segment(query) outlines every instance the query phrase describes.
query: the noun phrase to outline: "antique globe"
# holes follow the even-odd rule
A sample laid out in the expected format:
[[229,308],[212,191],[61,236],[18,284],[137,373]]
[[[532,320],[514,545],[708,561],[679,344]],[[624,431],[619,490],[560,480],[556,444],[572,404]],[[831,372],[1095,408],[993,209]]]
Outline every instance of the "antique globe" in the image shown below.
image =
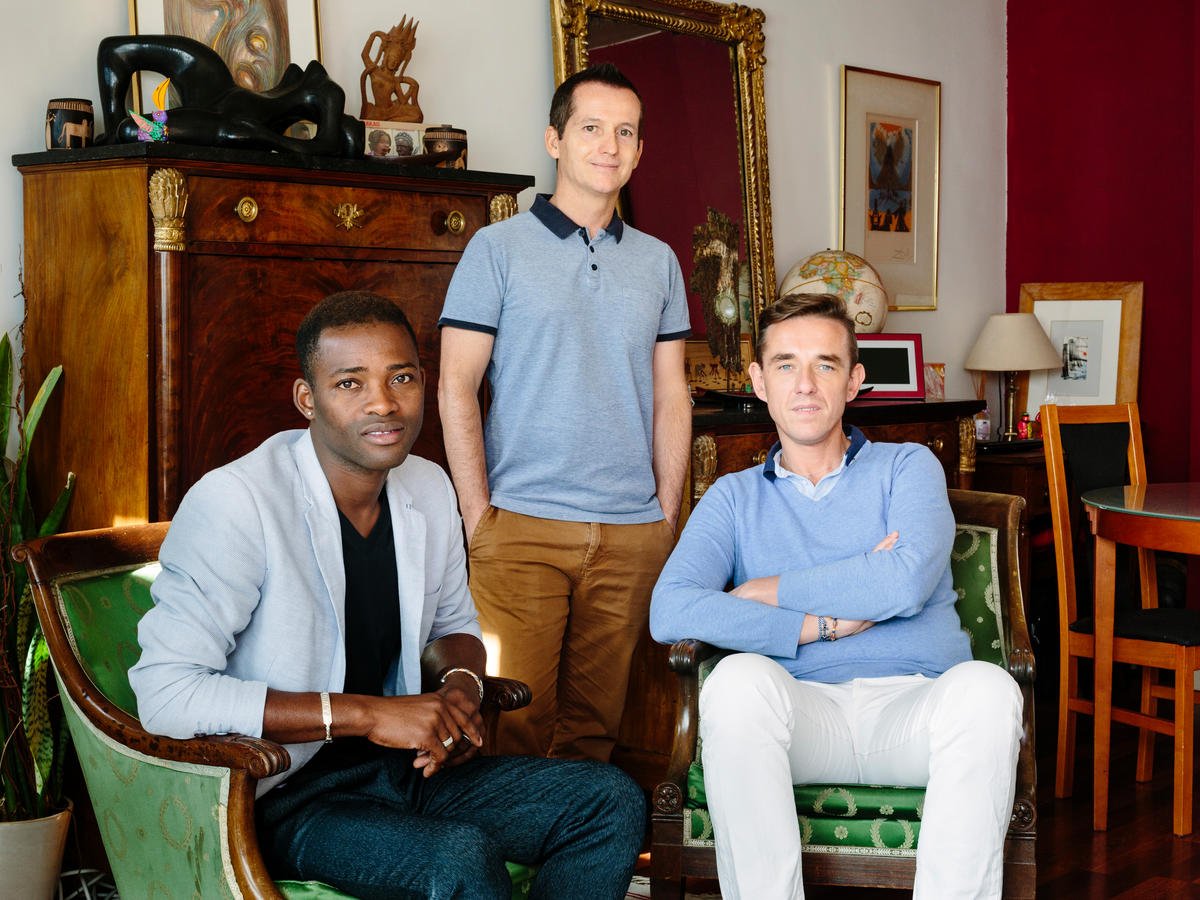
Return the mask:
[[838,295],[845,301],[849,314],[855,323],[855,330],[860,333],[877,333],[883,330],[888,310],[887,295],[877,271],[863,258],[847,251],[827,250],[815,253],[792,267],[783,277],[779,293],[780,297],[793,293],[825,293]]

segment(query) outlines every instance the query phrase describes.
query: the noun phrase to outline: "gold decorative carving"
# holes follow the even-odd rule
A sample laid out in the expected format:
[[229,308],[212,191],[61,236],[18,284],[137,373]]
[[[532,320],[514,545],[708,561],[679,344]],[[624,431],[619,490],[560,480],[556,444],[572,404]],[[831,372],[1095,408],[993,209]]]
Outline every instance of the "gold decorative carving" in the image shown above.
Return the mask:
[[974,419],[967,417],[958,419],[959,437],[959,458],[958,469],[961,474],[974,474],[976,466],[976,437]]
[[556,85],[588,65],[588,19],[592,16],[715,40],[729,46],[735,60],[736,108],[743,192],[743,216],[753,304],[752,331],[756,329],[758,314],[764,306],[774,300],[777,286],[774,263],[768,163],[764,79],[765,60],[764,12],[744,5],[696,0],[551,0],[552,37]]
[[179,170],[172,168],[155,170],[148,180],[148,200],[154,223],[154,249],[158,251],[179,252],[185,250],[185,218],[188,196],[186,179]]
[[251,196],[245,196],[239,200],[235,207],[235,212],[240,220],[246,223],[252,223],[257,217],[259,210],[257,202]]
[[516,197],[511,194],[498,194],[491,198],[489,209],[489,223],[493,224],[507,219],[517,214],[518,208]]
[[344,227],[348,232],[355,227],[362,227],[362,223],[360,220],[366,212],[356,204],[350,203],[341,203],[333,208],[333,214],[338,219],[338,223],[335,227]]
[[708,434],[700,434],[693,439],[692,447],[693,502],[698,501],[713,483],[715,479],[717,464],[717,448],[715,438]]
[[451,234],[456,235],[460,235],[465,231],[466,223],[466,219],[463,213],[457,210],[453,210],[447,216],[445,222],[446,230]]

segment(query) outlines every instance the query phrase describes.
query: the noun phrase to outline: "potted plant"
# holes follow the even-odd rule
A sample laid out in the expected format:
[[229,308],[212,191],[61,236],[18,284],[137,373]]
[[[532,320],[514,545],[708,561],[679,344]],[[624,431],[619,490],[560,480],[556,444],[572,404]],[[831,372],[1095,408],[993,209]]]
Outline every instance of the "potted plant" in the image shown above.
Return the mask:
[[[7,896],[49,897],[58,875],[70,811],[61,794],[63,762],[67,745],[67,732],[59,706],[51,715],[54,684],[47,650],[35,613],[24,568],[11,560],[10,550],[26,538],[53,533],[60,525],[75,484],[72,473],[48,516],[38,525],[28,487],[27,472],[30,443],[47,402],[63,371],[59,365],[49,373],[23,416],[20,411],[22,384],[14,363],[11,340],[6,333],[0,340],[0,440],[15,447],[15,459],[4,455],[0,481],[0,740],[0,892]],[[39,875],[33,870],[44,859],[46,874]],[[35,850],[36,843],[49,840],[48,849]]]

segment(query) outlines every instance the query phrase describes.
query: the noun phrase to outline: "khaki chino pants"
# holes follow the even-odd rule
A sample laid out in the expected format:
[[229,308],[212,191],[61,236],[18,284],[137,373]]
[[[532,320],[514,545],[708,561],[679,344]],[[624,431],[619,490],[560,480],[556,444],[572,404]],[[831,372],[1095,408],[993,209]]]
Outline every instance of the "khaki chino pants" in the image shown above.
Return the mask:
[[619,525],[540,519],[489,506],[480,521],[470,543],[470,586],[488,649],[490,673],[527,682],[534,696],[530,706],[501,716],[496,744],[498,752],[608,761],[617,736],[624,705],[632,655],[647,620],[651,591],[674,542],[674,533],[664,520],[646,524]]

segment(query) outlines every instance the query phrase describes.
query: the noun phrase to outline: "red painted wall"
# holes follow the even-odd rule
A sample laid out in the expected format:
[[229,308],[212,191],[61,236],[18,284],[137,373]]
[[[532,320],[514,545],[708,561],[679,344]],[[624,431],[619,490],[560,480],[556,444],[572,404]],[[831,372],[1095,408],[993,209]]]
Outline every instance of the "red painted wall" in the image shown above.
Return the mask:
[[1200,19],[1192,0],[1157,0],[1147,4],[1120,0],[1008,0],[1008,158],[1007,301],[1010,312],[1017,308],[1020,283],[1048,281],[1144,281],[1144,297],[1139,398],[1152,481],[1200,479],[1200,419],[1194,413],[1200,394],[1200,344],[1196,275],[1200,254],[1200,217],[1195,190],[1200,180],[1200,130],[1195,115],[1200,79],[1196,50]]
[[[663,32],[641,39],[592,51],[590,61],[613,61],[636,86],[645,104],[644,145],[643,155],[628,187],[632,225],[668,243],[677,252],[686,285],[691,276],[693,228],[705,221],[709,205],[719,210],[742,226],[743,214],[732,69],[728,47],[720,43],[691,36]],[[705,321],[699,296],[688,290],[693,336],[705,334]],[[741,256],[745,260],[744,228]]]

